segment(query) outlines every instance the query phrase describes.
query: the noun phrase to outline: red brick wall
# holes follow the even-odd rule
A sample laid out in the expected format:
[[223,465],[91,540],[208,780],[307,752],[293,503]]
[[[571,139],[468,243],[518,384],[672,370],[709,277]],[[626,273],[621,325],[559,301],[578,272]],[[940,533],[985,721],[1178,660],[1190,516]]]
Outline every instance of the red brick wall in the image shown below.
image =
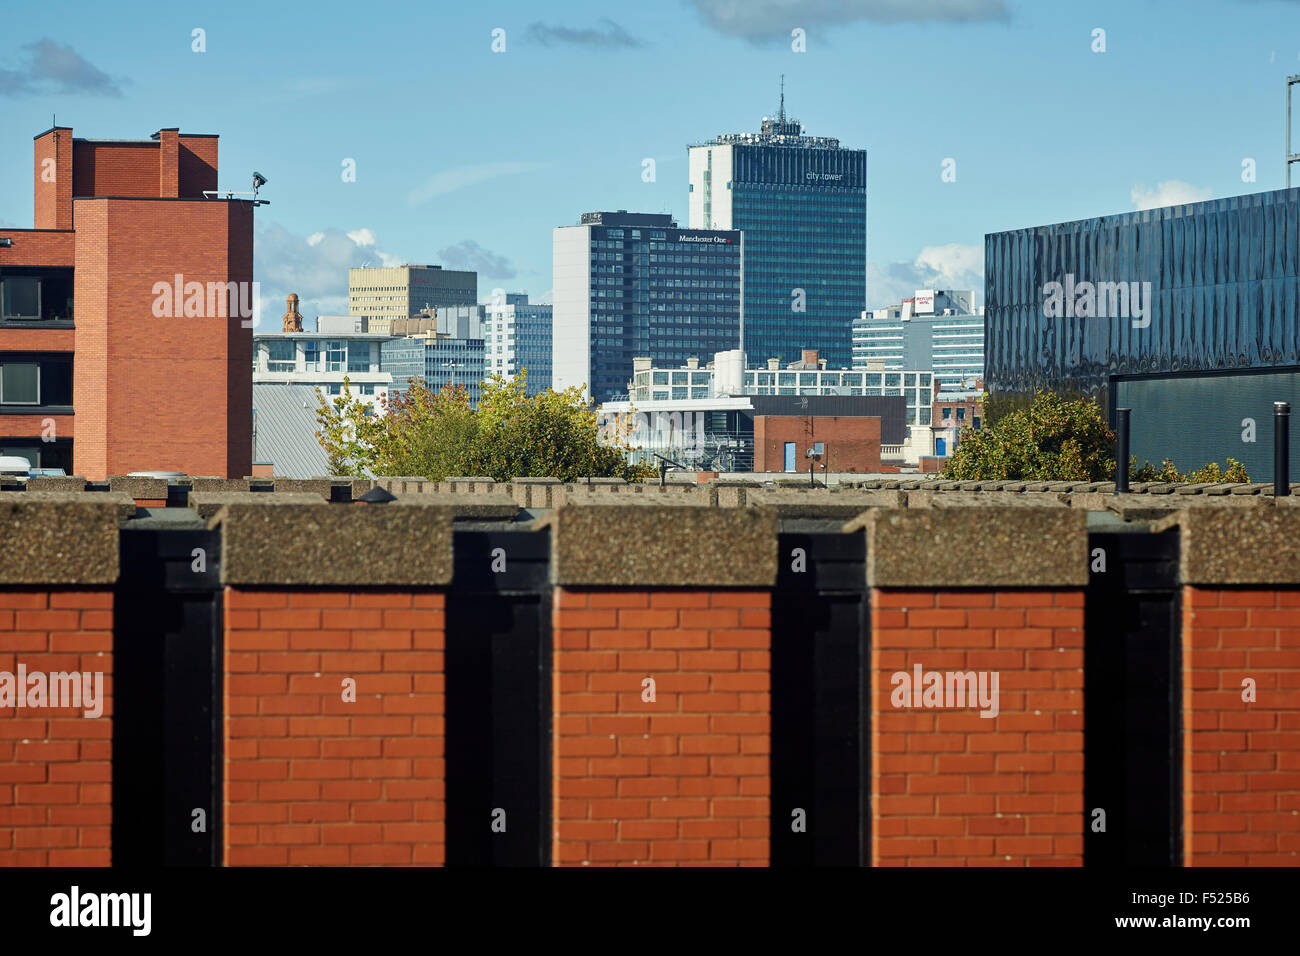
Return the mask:
[[[1183,589],[1184,865],[1243,866],[1300,864],[1300,701],[1300,589],[1268,590],[1220,589],[1188,586]],[[1255,681],[1255,702],[1242,700],[1244,678]]]
[[[44,431],[44,423],[47,418],[54,421],[54,436],[61,439],[74,437],[74,427],[75,417],[68,415],[41,415],[6,415],[0,418],[0,435],[16,437],[29,437],[38,440]],[[3,351],[3,343],[0,343],[0,351]]]
[[815,471],[820,474],[824,464],[828,472],[879,472],[881,460],[881,421],[880,417],[800,416],[755,416],[754,468],[755,472],[784,472],[784,442],[796,442],[796,470],[806,475],[810,460],[805,457],[806,451],[816,442],[825,442],[825,454],[816,464]]
[[0,228],[0,236],[12,239],[12,246],[0,247],[0,266],[54,266],[71,268],[74,264],[74,233],[70,230],[53,231],[10,229]]
[[178,130],[166,129],[159,131],[158,166],[159,196],[175,198],[179,195],[179,171],[180,159]]
[[[258,591],[226,589],[225,702],[225,847],[227,865],[443,864],[445,857],[444,729],[444,597],[441,593]],[[356,702],[341,699],[344,677],[356,679]]]
[[[34,225],[36,229],[73,229],[72,211],[74,150],[72,129],[53,129],[34,140]],[[44,177],[45,159],[53,159],[54,180],[50,181]]]
[[155,282],[172,283],[179,272],[186,282],[252,282],[252,211],[248,203],[87,199],[75,202],[77,219],[75,294],[77,303],[74,399],[78,420],[76,470],[93,480],[140,470],[172,470],[194,475],[245,477],[251,465],[251,328],[244,328],[239,317],[184,317],[182,297],[178,317],[154,317]]
[[70,329],[0,329],[0,351],[41,351],[60,352],[72,351],[74,347],[74,331]]
[[[562,865],[766,865],[769,857],[770,652],[770,596],[765,592],[685,591],[645,592],[556,589],[554,619],[554,864]],[[649,676],[657,682],[655,702],[642,701],[642,680]]]
[[74,591],[0,590],[0,670],[16,675],[19,662],[30,672],[103,672],[104,713],[99,718],[86,718],[82,709],[0,708],[0,866],[106,866],[110,864],[111,801],[113,597],[111,591]]
[[[871,823],[873,865],[1081,865],[1083,848],[1083,671],[1084,599],[1082,591],[1003,591],[921,592],[872,590],[871,709]],[[911,672],[918,662],[925,671],[999,671],[999,715],[981,718],[978,709],[893,708],[891,674]]]
[[189,136],[182,134],[179,140],[180,151],[179,162],[179,196],[201,197],[204,190],[216,190],[218,173],[218,138],[214,136]]
[[125,143],[99,143],[82,140],[74,143],[73,174],[74,178],[73,197],[160,197],[159,168],[159,144],[155,142]]

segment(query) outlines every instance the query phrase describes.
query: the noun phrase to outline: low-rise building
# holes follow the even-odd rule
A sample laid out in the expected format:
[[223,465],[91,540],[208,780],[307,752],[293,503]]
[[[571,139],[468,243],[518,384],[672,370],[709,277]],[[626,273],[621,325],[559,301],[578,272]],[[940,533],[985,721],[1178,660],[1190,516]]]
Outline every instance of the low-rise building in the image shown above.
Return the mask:
[[702,366],[697,358],[688,360],[685,366],[674,368],[655,367],[648,358],[635,359],[633,378],[628,384],[630,401],[640,408],[648,402],[671,402],[740,395],[771,396],[903,396],[906,410],[904,435],[897,443],[885,441],[884,459],[913,466],[921,454],[929,454],[934,374],[928,370],[888,370],[882,362],[873,362],[865,369],[828,369],[816,350],[803,350],[799,361],[782,367],[776,360],[769,360],[767,369],[746,368],[745,354],[738,349],[715,353],[712,362]]
[[349,316],[318,316],[316,332],[302,331],[301,317],[297,312],[298,296],[289,295],[282,333],[254,333],[253,385],[305,385],[319,388],[328,395],[341,395],[345,377],[349,380],[351,393],[368,404],[378,413],[383,413],[382,400],[393,384],[393,375],[382,368],[382,345],[392,339],[390,335],[370,332],[368,318]]
[[962,430],[968,428],[979,431],[983,425],[984,382],[981,378],[972,382],[956,383],[952,386],[943,386],[936,381],[932,412],[934,441],[933,456],[939,458],[951,456],[958,444]]

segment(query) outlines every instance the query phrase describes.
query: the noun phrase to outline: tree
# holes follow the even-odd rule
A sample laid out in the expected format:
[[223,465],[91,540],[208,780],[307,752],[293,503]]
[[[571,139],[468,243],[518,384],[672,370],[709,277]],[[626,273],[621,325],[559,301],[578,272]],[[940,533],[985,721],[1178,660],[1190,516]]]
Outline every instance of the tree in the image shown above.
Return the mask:
[[[939,475],[951,480],[1114,481],[1116,465],[1115,452],[1116,437],[1103,420],[1098,403],[1086,396],[1071,398],[1040,391],[1027,407],[1003,406],[1005,413],[993,424],[979,431],[963,428],[956,451]],[[1132,457],[1129,477],[1135,482],[1249,482],[1246,470],[1240,462],[1228,457],[1226,471],[1214,461],[1185,477],[1167,458],[1158,469],[1148,462],[1140,467]]]
[[328,402],[321,395],[317,417],[322,429],[316,434],[337,474],[419,475],[436,481],[457,475],[483,475],[502,481],[520,477],[555,477],[568,482],[587,476],[640,480],[652,474],[650,467],[628,465],[626,434],[617,430],[601,433],[595,413],[584,401],[579,387],[527,396],[525,371],[509,382],[496,375],[483,384],[478,409],[471,408],[465,387],[449,387],[435,393],[423,379],[412,379],[403,394],[385,400],[385,416],[367,416],[356,408],[364,404],[352,398],[345,379],[344,394]]
[[1069,400],[1049,392],[1039,392],[1028,407],[1008,410],[995,424],[978,431],[966,428],[961,431],[956,451],[941,471],[941,477],[953,480],[975,480],[1104,481],[1113,477],[1115,436],[1103,420],[1098,403],[1087,397]]

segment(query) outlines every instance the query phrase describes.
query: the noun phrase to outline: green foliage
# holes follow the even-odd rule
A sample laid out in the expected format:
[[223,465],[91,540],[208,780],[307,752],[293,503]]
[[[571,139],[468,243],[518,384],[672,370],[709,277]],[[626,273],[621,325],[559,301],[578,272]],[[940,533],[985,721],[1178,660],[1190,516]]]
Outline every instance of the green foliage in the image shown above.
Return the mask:
[[1148,460],[1140,468],[1136,464],[1136,458],[1130,458],[1130,482],[1148,482],[1181,483],[1187,480],[1183,474],[1178,471],[1171,459],[1164,459],[1159,467],[1152,465]]
[[1135,482],[1249,483],[1250,479],[1245,467],[1241,462],[1230,457],[1226,459],[1227,469],[1221,468],[1217,462],[1211,462],[1199,469],[1185,475],[1178,471],[1171,459],[1164,459],[1159,469],[1145,461],[1142,467],[1137,467],[1135,458],[1131,459],[1130,479]]
[[318,403],[317,420],[321,427],[315,436],[326,452],[331,475],[363,476],[373,460],[371,446],[377,435],[376,420],[367,404],[354,398],[350,390],[350,380],[345,376],[341,395],[328,399],[320,389],[316,389]]
[[555,477],[568,482],[583,477],[620,477],[633,482],[651,475],[651,467],[628,465],[625,434],[599,431],[596,413],[584,403],[579,387],[556,392],[550,389],[530,398],[526,393],[526,371],[516,379],[508,382],[496,375],[482,386],[478,409],[471,408],[466,388],[449,386],[435,393],[423,379],[412,379],[404,393],[386,400],[383,416],[367,416],[357,408],[365,404],[352,398],[345,379],[344,394],[328,402],[320,396],[318,437],[336,474],[421,476],[435,481],[458,475],[481,475],[504,481],[519,477]]
[[1086,397],[1068,400],[1052,393],[1039,392],[1028,407],[1007,410],[997,422],[979,431],[966,428],[961,431],[957,448],[941,472],[941,477],[952,480],[976,480],[1103,481],[1113,477],[1115,434],[1108,428],[1095,401]]

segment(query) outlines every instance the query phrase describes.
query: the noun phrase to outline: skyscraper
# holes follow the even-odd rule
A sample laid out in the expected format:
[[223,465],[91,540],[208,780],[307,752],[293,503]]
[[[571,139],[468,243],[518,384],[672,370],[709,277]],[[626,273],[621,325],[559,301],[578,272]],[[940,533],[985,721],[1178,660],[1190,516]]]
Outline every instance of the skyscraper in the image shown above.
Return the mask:
[[914,297],[905,299],[897,305],[865,311],[853,326],[853,368],[868,368],[871,361],[882,361],[886,369],[933,369],[935,378],[949,386],[984,377],[984,328],[983,307],[973,308],[974,291],[916,290]]
[[373,332],[388,334],[392,319],[415,317],[423,309],[445,306],[474,305],[477,301],[477,273],[470,271],[445,270],[436,265],[405,265],[394,267],[363,267],[349,269],[349,315],[370,317],[369,329]]
[[817,349],[831,367],[848,367],[851,359],[851,327],[865,306],[866,150],[841,148],[838,138],[802,135],[801,123],[785,116],[783,96],[777,117],[764,117],[760,133],[722,134],[712,142],[689,147],[689,222],[691,228],[741,230],[745,240],[744,305],[744,349],[751,365],[764,365],[770,357],[794,362],[804,348]]
[[513,380],[522,369],[527,371],[527,395],[536,395],[552,386],[552,305],[529,302],[526,292],[493,294],[489,301],[484,325],[485,339],[485,376],[500,374],[504,380]]
[[738,348],[742,321],[741,290],[743,246],[740,232],[679,229],[670,215],[619,212],[584,213],[579,224],[554,229],[553,388],[585,385],[592,400],[601,403],[626,393],[633,374],[633,357],[648,357],[663,365],[683,365],[689,357]]

